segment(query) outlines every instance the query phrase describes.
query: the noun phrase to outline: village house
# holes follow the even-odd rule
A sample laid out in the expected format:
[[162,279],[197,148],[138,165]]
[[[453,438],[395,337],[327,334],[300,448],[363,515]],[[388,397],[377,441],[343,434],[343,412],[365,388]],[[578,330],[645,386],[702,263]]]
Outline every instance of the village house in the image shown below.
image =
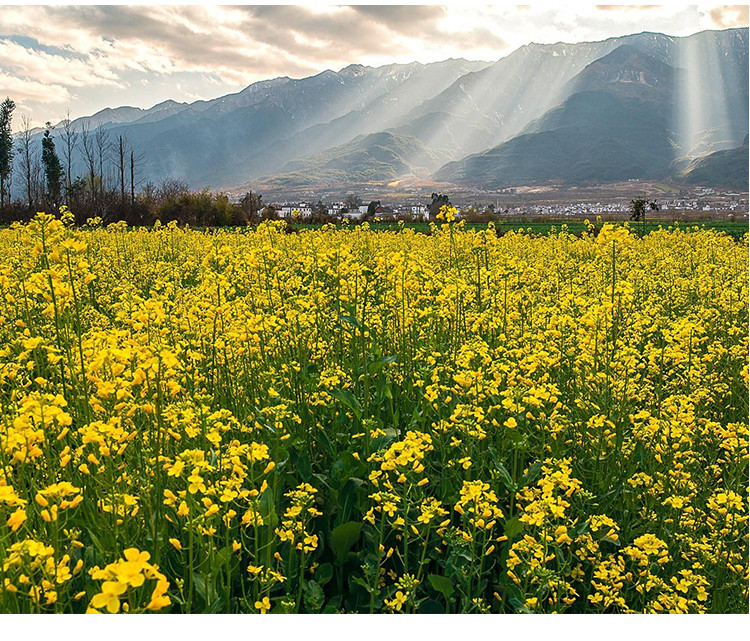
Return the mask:
[[367,206],[366,206],[344,212],[340,214],[345,218],[349,220],[359,221],[363,219],[367,213]]
[[285,219],[292,219],[294,210],[299,211],[299,219],[306,219],[312,217],[312,207],[307,203],[284,203],[279,211],[279,216]]

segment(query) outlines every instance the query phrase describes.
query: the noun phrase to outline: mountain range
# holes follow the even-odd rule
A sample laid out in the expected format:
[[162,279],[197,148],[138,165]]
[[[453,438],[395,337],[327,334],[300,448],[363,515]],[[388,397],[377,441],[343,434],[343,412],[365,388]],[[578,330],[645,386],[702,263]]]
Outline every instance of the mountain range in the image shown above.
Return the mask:
[[193,187],[240,188],[261,184],[273,189],[346,187],[353,184],[414,180],[490,189],[553,182],[577,185],[633,179],[670,179],[747,189],[748,147],[748,28],[702,32],[683,38],[648,32],[585,43],[530,44],[493,63],[452,59],[430,64],[394,64],[375,68],[357,65],[300,79],[284,77],[255,83],[240,92],[212,100],[187,103],[167,101],[147,110],[130,107],[111,108],[75,122],[76,126],[103,127],[113,140],[122,134],[145,158],[144,174],[154,181],[171,176],[185,180]]

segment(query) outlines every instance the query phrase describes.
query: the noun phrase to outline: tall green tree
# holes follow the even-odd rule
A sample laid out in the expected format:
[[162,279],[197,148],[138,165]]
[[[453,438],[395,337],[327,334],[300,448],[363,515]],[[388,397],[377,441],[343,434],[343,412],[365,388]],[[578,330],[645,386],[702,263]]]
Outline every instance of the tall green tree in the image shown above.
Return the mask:
[[0,105],[0,208],[4,207],[6,203],[6,194],[10,202],[10,178],[14,153],[12,133],[12,117],[15,106],[14,101],[7,97]]
[[657,211],[660,210],[660,206],[658,202],[654,200],[650,201],[644,198],[637,198],[632,200],[631,199],[630,214],[631,220],[638,221],[645,221],[647,208],[653,211]]
[[45,178],[47,197],[56,208],[59,205],[61,198],[62,180],[64,174],[61,162],[56,152],[54,140],[51,134],[52,128],[51,123],[47,122],[42,141],[42,160]]

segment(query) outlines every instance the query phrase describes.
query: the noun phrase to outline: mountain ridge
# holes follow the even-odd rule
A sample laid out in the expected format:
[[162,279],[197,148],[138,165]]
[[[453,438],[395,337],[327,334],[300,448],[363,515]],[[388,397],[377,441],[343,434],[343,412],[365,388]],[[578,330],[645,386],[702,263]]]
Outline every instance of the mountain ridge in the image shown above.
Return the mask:
[[[316,179],[343,181],[370,175],[374,181],[413,176],[468,185],[516,184],[520,180],[602,180],[607,175],[625,175],[631,166],[645,165],[650,176],[684,176],[695,159],[733,146],[747,131],[748,29],[705,30],[682,38],[648,31],[589,42],[529,43],[495,61],[472,61],[461,58],[429,63],[414,62],[373,67],[354,63],[335,71],[328,69],[304,78],[279,77],[257,81],[234,93],[189,103],[166,100],[148,109],[129,107],[108,108],[73,122],[77,125],[102,126],[113,140],[122,135],[145,156],[144,174],[154,181],[169,177],[183,178],[191,187],[240,188],[259,182],[309,179],[314,189]],[[624,137],[624,121],[633,129],[638,124],[626,114],[630,104],[643,122],[639,132],[658,144],[658,162],[641,154]],[[560,175],[565,148],[583,157]],[[681,105],[690,105],[697,115],[685,126],[679,123]],[[606,147],[620,154],[620,171],[615,171],[618,158],[605,158]],[[610,118],[602,121],[603,108]]]

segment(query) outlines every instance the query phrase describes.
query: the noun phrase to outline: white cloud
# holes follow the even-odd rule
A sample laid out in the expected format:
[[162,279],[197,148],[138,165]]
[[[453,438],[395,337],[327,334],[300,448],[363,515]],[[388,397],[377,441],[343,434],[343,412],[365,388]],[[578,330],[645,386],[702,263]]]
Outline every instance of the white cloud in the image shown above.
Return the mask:
[[3,89],[3,94],[13,97],[16,102],[21,105],[27,102],[35,102],[49,104],[59,104],[63,105],[73,97],[66,88],[61,84],[43,83],[31,80],[21,79],[0,71],[0,85]]
[[663,31],[672,35],[687,35],[703,28],[720,28],[747,23],[747,6],[719,5],[622,5],[614,6],[576,5],[481,6],[470,3],[448,5],[264,6],[26,6],[0,11],[0,72],[15,83],[3,82],[2,92],[9,93],[20,85],[28,87],[23,99],[45,105],[51,102],[38,87],[56,87],[49,94],[74,102],[70,106],[76,116],[107,106],[127,103],[150,107],[151,99],[209,98],[242,88],[251,82],[281,75],[299,77],[356,63],[375,65],[397,62],[430,62],[451,57],[494,60],[531,41],[542,42],[593,40],[645,30]]
[[120,85],[116,69],[103,55],[95,55],[84,58],[70,58],[31,49],[8,40],[0,40],[0,66],[23,77],[30,78],[37,82],[46,83],[62,82],[69,87],[77,87],[95,85]]
[[710,19],[714,28],[722,29],[731,27],[744,26],[748,26],[748,19],[749,9],[748,5],[721,5],[714,7],[706,8],[705,12]]

